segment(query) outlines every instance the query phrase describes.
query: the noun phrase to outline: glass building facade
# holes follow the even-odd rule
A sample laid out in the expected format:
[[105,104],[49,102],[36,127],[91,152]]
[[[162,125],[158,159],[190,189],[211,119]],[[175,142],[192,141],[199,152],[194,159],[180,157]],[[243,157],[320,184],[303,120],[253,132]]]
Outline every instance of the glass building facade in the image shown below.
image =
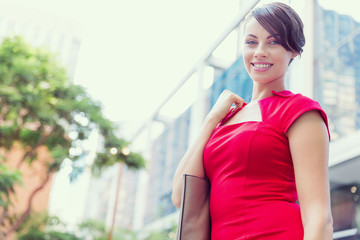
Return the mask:
[[351,16],[339,14],[334,10],[326,10],[318,6],[315,13],[315,20],[314,25],[315,29],[314,64],[315,68],[314,85],[314,97],[322,104],[330,118],[330,127],[333,140],[343,137],[360,129],[360,61],[357,60],[360,53],[360,23],[354,20]]
[[[315,2],[314,17],[314,97],[322,106],[328,114],[333,146],[339,143],[346,142],[345,146],[352,144],[345,140],[350,137],[358,144],[353,144],[354,148],[360,148],[359,130],[360,128],[360,62],[358,59],[360,52],[360,22],[354,19],[354,16],[338,13],[336,9],[325,9]],[[330,177],[332,211],[334,223],[334,239],[360,239],[359,235],[360,223],[360,203],[359,199],[360,191],[360,157],[355,155],[338,164],[331,166],[329,171]],[[339,149],[339,152],[349,152],[353,149],[347,149],[344,147]],[[356,7],[356,1],[349,1],[349,6]]]
[[150,224],[158,219],[175,212],[176,209],[171,200],[172,186],[172,181],[178,162],[187,150],[188,144],[191,107],[173,122],[167,125],[163,133],[152,143],[151,154],[152,163],[149,167],[149,185],[151,188],[147,193],[146,209],[144,221],[144,224]]

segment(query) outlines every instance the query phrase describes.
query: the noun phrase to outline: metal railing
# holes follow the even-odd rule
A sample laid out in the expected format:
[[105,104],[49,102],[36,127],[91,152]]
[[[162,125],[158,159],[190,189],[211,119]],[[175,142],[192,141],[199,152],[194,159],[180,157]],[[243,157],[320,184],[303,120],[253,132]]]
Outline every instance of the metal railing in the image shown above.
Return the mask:
[[333,238],[334,240],[337,239],[341,239],[347,237],[358,236],[360,240],[360,233],[359,229],[355,228],[352,229],[350,229],[336,232],[333,234]]

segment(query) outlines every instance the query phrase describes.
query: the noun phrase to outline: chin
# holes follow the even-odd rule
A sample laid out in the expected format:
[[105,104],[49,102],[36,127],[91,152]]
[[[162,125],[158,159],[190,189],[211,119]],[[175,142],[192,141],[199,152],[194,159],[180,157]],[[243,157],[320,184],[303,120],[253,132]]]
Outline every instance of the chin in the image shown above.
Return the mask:
[[264,83],[271,82],[275,79],[267,77],[263,76],[258,76],[250,75],[250,76],[254,82],[260,83]]

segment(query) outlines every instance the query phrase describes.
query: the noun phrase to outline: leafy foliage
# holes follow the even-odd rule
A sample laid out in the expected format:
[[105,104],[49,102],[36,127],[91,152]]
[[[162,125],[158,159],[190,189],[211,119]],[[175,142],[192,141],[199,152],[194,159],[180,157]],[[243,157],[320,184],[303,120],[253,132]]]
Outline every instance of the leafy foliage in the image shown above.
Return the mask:
[[0,164],[0,206],[4,209],[8,209],[9,205],[11,204],[10,195],[12,193],[14,193],[14,185],[17,184],[21,183],[21,173],[18,171],[13,171],[9,169],[8,168],[5,164]]
[[[58,217],[50,216],[46,213],[32,213],[22,225],[22,227],[17,235],[19,240],[37,239],[68,240],[88,239],[89,235],[94,240],[104,240],[108,239],[108,233],[106,230],[105,223],[100,220],[88,219],[78,225],[77,230],[78,236],[72,233],[66,232],[66,226]],[[170,228],[145,234],[127,229],[119,228],[115,228],[113,234],[112,239],[119,239],[136,240],[140,239],[149,240],[166,240],[175,238],[176,224],[172,223]]]
[[107,235],[106,228],[104,223],[100,221],[90,219],[85,221],[79,225],[79,230],[83,231],[87,236],[92,236],[93,238],[93,240],[105,240],[107,239]]
[[44,232],[40,230],[34,230],[18,238],[20,240],[35,240],[33,239],[40,240],[50,240],[48,239],[55,240],[80,240],[79,238],[74,235],[70,233],[66,233],[54,231]]
[[[34,150],[41,145],[47,146],[57,167],[67,157],[74,160],[85,152],[75,155],[69,155],[68,150],[80,142],[87,139],[93,130],[97,129],[104,139],[104,150],[98,154],[99,158],[95,163],[96,171],[102,169],[104,165],[109,166],[116,162],[124,162],[134,169],[144,167],[144,161],[140,155],[133,153],[127,156],[123,155],[111,155],[108,150],[114,147],[120,149],[130,143],[115,136],[116,126],[102,115],[100,104],[90,98],[83,87],[68,82],[65,70],[59,64],[54,56],[42,49],[35,49],[28,45],[19,37],[4,39],[0,47],[0,132],[1,146],[10,149],[15,142],[20,142],[24,149]],[[66,135],[70,132],[77,132],[77,139],[71,139]],[[28,154],[26,160],[30,163],[35,159],[31,159],[32,154]]]
[[[5,153],[13,148],[16,144],[21,146],[24,153],[19,166],[25,162],[31,166],[33,162],[38,160],[37,155],[39,148],[45,145],[51,157],[46,164],[47,174],[58,171],[62,162],[66,157],[74,162],[88,154],[84,146],[91,133],[96,130],[102,137],[104,145],[102,149],[98,152],[94,162],[93,169],[95,173],[99,173],[106,167],[118,162],[123,162],[131,168],[138,169],[145,166],[145,162],[141,155],[136,153],[110,155],[109,148],[121,149],[130,143],[116,136],[117,127],[102,115],[101,106],[99,102],[93,100],[82,87],[69,82],[64,68],[57,62],[56,57],[44,49],[30,47],[21,37],[3,38],[0,49],[0,153]],[[13,193],[13,188],[15,184],[20,182],[21,178],[19,172],[12,172],[3,165],[0,165],[0,206],[5,207],[10,204],[9,194]],[[1,225],[4,219],[0,218]],[[9,160],[5,159],[4,164]]]
[[74,234],[61,231],[55,229],[59,228],[63,229],[65,228],[65,224],[61,222],[59,218],[53,216],[49,216],[47,212],[43,213],[33,213],[29,216],[27,218],[22,225],[18,232],[18,240],[49,240],[47,239],[55,240],[78,240],[81,238],[76,237]]

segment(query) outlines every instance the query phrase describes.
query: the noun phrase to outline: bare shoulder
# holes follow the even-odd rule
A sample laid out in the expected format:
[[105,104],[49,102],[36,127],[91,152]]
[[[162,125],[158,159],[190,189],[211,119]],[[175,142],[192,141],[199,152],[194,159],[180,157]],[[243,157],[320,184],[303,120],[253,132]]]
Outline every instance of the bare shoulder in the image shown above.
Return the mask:
[[315,133],[319,133],[323,132],[326,136],[327,131],[325,122],[320,113],[318,110],[311,110],[304,113],[295,120],[286,133],[289,138],[293,137],[295,134],[296,136],[303,135],[308,135],[312,137],[316,136],[317,134]]

